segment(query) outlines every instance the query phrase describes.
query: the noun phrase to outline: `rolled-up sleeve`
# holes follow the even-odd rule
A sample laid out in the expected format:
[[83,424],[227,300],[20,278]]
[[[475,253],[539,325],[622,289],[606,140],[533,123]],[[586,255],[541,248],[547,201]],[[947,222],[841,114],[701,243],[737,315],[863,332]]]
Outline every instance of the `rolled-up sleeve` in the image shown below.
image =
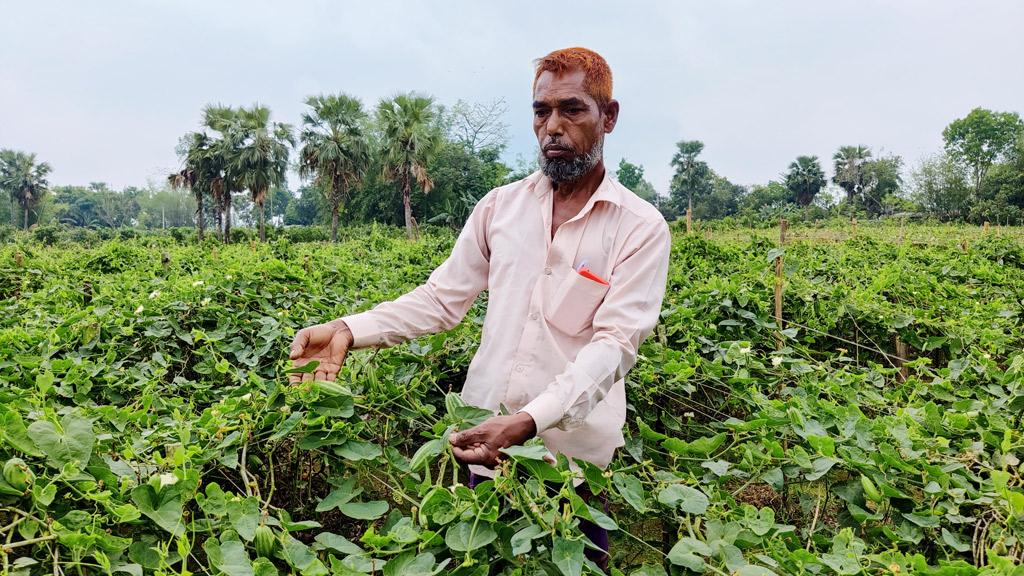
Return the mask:
[[670,233],[666,222],[662,218],[639,225],[621,260],[612,270],[609,280],[609,289],[593,320],[594,335],[589,342],[543,392],[521,409],[534,419],[538,433],[554,426],[567,431],[581,425],[593,409],[607,394],[615,382],[623,378],[635,364],[638,348],[656,326],[665,292],[671,243]]
[[433,271],[425,283],[392,301],[380,303],[371,310],[342,318],[353,334],[353,348],[392,346],[417,337],[450,329],[460,322],[480,292],[487,288],[490,252],[488,242],[488,230],[495,203],[495,191],[492,190],[477,203],[459,235],[449,257]]

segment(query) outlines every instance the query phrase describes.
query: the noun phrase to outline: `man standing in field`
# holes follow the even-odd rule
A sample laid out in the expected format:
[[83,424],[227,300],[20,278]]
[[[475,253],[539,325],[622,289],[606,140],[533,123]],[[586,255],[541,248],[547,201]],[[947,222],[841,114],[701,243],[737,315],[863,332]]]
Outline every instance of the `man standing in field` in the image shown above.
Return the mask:
[[[613,179],[603,164],[603,136],[614,131],[620,104],[612,98],[612,74],[603,57],[585,48],[569,48],[551,53],[537,61],[533,92],[534,128],[540,148],[540,170],[524,179],[490,191],[475,206],[446,261],[432,273],[426,283],[395,300],[377,305],[371,310],[300,330],[293,342],[290,356],[297,367],[315,359],[320,362],[315,374],[293,375],[293,380],[334,379],[350,348],[389,346],[457,326],[481,291],[490,292],[481,344],[469,367],[461,397],[469,404],[497,411],[502,403],[511,412],[450,436],[456,458],[470,467],[471,478],[492,475],[502,449],[538,435],[550,451],[606,467],[623,441],[626,406],[624,376],[634,366],[638,347],[656,325],[664,295],[671,239],[665,220],[655,208]],[[607,534],[591,524],[585,532],[607,551]]]

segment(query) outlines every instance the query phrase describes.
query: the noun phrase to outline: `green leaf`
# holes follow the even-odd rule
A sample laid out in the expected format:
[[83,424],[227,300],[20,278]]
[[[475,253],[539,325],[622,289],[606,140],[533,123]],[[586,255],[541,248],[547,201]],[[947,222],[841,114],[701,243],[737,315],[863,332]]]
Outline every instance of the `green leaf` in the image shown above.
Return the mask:
[[378,518],[385,514],[389,508],[388,503],[383,501],[371,501],[369,502],[347,502],[339,506],[339,510],[345,515],[351,518],[359,520],[373,520]]
[[952,548],[959,552],[967,552],[971,550],[971,544],[963,541],[955,534],[949,531],[945,527],[941,531],[941,536],[943,541]]
[[283,539],[282,551],[286,561],[294,568],[298,569],[304,576],[326,576],[329,572],[326,567],[313,552],[308,546],[291,536],[286,534]]
[[551,553],[552,561],[559,569],[564,576],[580,576],[582,571],[584,556],[583,552],[584,548],[584,544],[582,540],[571,540],[556,536],[553,539],[553,544]]
[[162,499],[153,486],[147,483],[137,486],[131,493],[132,498],[141,513],[152,520],[160,527],[175,536],[182,536],[185,531],[185,522],[183,516],[183,507],[180,498],[176,496]]
[[206,540],[203,547],[212,566],[227,576],[254,576],[252,564],[243,544],[237,540],[229,540],[220,544],[216,539],[211,537]]
[[646,507],[643,486],[639,479],[632,475],[625,473],[615,473],[612,478],[613,485],[621,497],[632,507],[638,512],[643,513],[647,511]]
[[436,566],[435,556],[431,553],[425,552],[417,555],[410,551],[402,554],[390,560],[384,567],[383,572],[383,576],[432,576],[440,572],[448,562],[447,560],[439,566]]
[[320,362],[316,360],[312,360],[299,367],[294,367],[286,370],[285,373],[288,374],[311,374],[315,372]]
[[712,552],[711,548],[704,542],[690,537],[684,537],[673,546],[668,555],[668,560],[673,564],[681,566],[693,571],[702,572],[705,566],[705,562],[701,556],[709,556]]
[[938,517],[930,515],[909,513],[905,513],[901,515],[911,522],[919,526],[926,528],[932,528],[940,526],[940,521]]
[[532,548],[532,540],[546,533],[539,525],[531,524],[530,525],[516,532],[511,539],[510,543],[512,547],[512,554],[516,556],[529,552]]
[[709,505],[709,499],[704,493],[697,489],[692,487],[680,484],[673,484],[668,486],[660,492],[657,497],[658,501],[667,506],[673,507],[677,507],[686,513],[700,515],[705,513]]
[[829,472],[833,466],[839,462],[838,460],[831,458],[823,457],[817,459],[812,462],[812,471],[806,473],[805,478],[810,481],[814,481],[819,479]]
[[808,435],[806,439],[809,445],[823,456],[830,457],[835,454],[835,443],[831,437],[825,436]]
[[380,447],[374,444],[357,440],[351,439],[340,446],[336,447],[334,453],[350,461],[371,460],[375,459],[381,455],[382,451]]
[[549,454],[549,450],[542,444],[534,444],[530,445],[516,445],[499,449],[499,451],[508,455],[518,460],[538,460],[543,461],[545,457]]
[[450,527],[446,533],[445,542],[449,548],[458,552],[467,552],[483,547],[495,540],[497,534],[489,524],[481,521],[475,523],[471,521],[464,521]]
[[51,422],[43,420],[35,421],[28,427],[27,432],[38,449],[47,456],[47,464],[59,470],[66,464],[73,462],[81,469],[88,463],[91,456],[96,437],[92,429],[92,421],[73,413],[68,413],[61,421],[59,428]]
[[345,555],[358,554],[364,553],[361,548],[344,537],[330,532],[320,532],[315,538],[315,542],[323,548],[333,550]]
[[316,512],[325,512],[337,507],[348,502],[353,498],[363,492],[361,488],[355,488],[355,480],[351,478],[344,480],[341,486],[329,493],[316,507]]
[[45,454],[36,447],[29,434],[19,413],[0,404],[0,440],[4,440],[16,450],[30,456],[41,457]]

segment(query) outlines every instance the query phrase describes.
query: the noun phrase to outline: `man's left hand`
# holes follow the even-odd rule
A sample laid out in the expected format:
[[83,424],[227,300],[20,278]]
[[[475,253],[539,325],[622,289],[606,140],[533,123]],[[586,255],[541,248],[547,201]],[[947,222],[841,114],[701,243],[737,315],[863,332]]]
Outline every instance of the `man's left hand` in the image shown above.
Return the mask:
[[498,449],[521,444],[536,434],[536,425],[529,413],[521,412],[510,416],[495,416],[476,426],[464,431],[452,433],[449,437],[455,459],[464,464],[475,464],[493,468],[499,463],[501,454]]

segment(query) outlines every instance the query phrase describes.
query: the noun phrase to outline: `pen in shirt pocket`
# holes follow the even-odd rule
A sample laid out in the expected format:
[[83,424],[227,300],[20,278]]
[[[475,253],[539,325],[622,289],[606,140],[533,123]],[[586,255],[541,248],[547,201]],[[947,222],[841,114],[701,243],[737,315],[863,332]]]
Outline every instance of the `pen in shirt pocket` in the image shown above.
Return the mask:
[[576,272],[584,277],[603,285],[608,285],[609,283],[604,279],[591,272],[586,266],[586,262],[584,259],[576,269]]

